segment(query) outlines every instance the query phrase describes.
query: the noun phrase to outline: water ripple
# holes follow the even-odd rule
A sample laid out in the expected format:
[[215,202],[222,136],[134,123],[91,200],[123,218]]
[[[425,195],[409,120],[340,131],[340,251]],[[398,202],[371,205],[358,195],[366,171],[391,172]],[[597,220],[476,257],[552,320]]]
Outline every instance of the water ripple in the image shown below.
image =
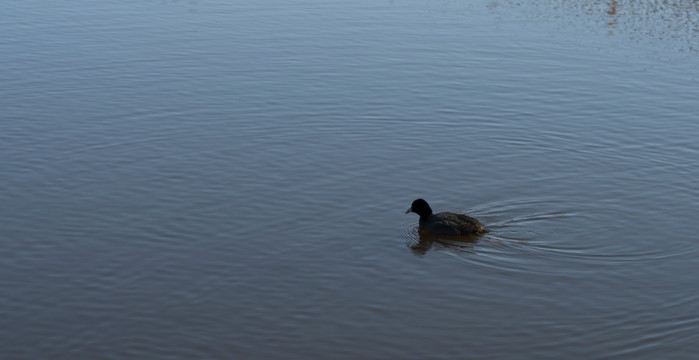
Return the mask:
[[419,231],[415,222],[406,225],[401,231],[401,238],[414,253],[423,255],[432,250],[452,250],[448,253],[464,261],[480,266],[503,270],[522,272],[575,272],[598,271],[615,266],[638,267],[675,258],[696,255],[699,251],[699,244],[665,244],[661,246],[648,242],[616,241],[627,238],[618,234],[626,228],[621,224],[616,224],[610,221],[615,218],[614,210],[597,205],[571,201],[559,201],[548,199],[523,199],[485,204],[463,212],[471,214],[486,223],[492,231],[478,239],[458,239],[429,235]]

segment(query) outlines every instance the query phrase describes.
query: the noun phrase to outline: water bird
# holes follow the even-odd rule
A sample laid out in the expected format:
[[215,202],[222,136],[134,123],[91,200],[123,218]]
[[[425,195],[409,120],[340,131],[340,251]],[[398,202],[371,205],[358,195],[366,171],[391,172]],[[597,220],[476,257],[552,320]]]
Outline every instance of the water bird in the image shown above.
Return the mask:
[[417,213],[420,217],[419,222],[419,229],[433,234],[440,235],[460,236],[469,235],[479,235],[490,231],[475,218],[466,215],[447,212],[443,212],[434,214],[428,203],[422,199],[416,199],[405,213],[407,214],[411,212]]

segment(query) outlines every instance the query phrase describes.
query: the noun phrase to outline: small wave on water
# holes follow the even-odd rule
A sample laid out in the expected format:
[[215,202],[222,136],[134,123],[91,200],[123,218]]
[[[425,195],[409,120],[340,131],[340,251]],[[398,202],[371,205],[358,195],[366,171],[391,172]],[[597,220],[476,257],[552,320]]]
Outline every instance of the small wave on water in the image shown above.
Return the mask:
[[509,271],[536,272],[596,271],[613,266],[643,266],[656,261],[664,261],[672,258],[699,254],[699,245],[666,244],[660,246],[651,238],[635,238],[623,233],[636,220],[620,218],[615,209],[596,204],[550,199],[521,199],[485,204],[474,208],[455,211],[469,214],[481,220],[492,231],[479,237],[457,238],[432,235],[419,230],[416,222],[405,225],[400,236],[414,253],[421,256],[433,252],[445,253],[467,262],[486,267]]

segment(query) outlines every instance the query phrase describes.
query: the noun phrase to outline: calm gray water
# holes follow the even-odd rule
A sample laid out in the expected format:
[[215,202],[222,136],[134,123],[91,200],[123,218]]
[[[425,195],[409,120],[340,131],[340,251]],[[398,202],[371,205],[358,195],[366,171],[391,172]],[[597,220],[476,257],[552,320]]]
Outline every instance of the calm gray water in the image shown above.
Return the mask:
[[[699,184],[699,3],[685,0],[402,1],[60,1],[7,1],[0,6],[0,359],[508,359],[537,358],[694,359],[699,351]],[[464,211],[478,218],[493,230],[473,243],[420,237],[415,215],[403,213],[418,196],[427,199],[436,211]]]

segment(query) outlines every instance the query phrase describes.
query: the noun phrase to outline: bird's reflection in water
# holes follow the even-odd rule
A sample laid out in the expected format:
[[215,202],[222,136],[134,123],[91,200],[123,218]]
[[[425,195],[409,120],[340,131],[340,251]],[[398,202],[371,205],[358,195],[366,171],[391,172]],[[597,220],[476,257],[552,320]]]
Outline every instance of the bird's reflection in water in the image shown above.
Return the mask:
[[418,242],[409,246],[412,251],[415,255],[424,255],[432,248],[435,243],[444,247],[454,249],[459,251],[472,252],[474,246],[482,235],[465,235],[457,236],[437,235],[418,229]]

